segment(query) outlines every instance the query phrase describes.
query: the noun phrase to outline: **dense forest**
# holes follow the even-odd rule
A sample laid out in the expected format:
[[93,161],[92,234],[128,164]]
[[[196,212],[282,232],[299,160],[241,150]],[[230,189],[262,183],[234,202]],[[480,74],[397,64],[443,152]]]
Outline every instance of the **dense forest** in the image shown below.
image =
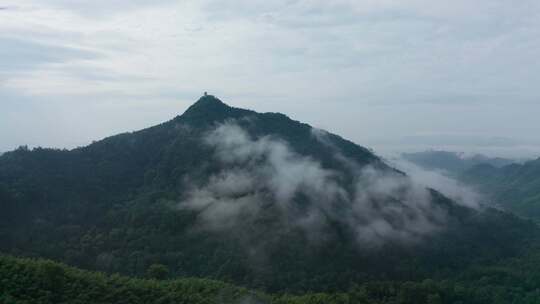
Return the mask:
[[475,187],[489,199],[503,207],[520,215],[537,221],[540,220],[540,159],[536,159],[520,164],[514,164],[501,167],[497,167],[487,164],[479,164],[462,173],[459,178],[462,182]]
[[34,260],[0,256],[0,302],[13,304],[26,303],[128,303],[194,303],[274,303],[279,304],[323,303],[398,304],[456,304],[460,303],[475,304],[501,304],[505,303],[524,304],[536,304],[540,296],[538,287],[540,283],[540,253],[521,260],[515,260],[493,267],[474,267],[460,275],[460,279],[437,281],[432,280],[397,282],[371,282],[353,286],[345,292],[331,293],[310,293],[301,295],[281,294],[271,294],[255,291],[212,280],[188,278],[176,279],[156,278],[151,270],[144,278],[130,278],[116,274],[108,275],[97,272],[84,271],[47,260]]
[[[0,155],[0,237],[2,294],[4,302],[85,303],[90,301],[106,303],[217,303],[226,302],[251,303],[417,303],[531,303],[538,298],[538,269],[540,233],[535,223],[490,207],[475,209],[457,204],[436,191],[414,185],[404,173],[390,167],[369,150],[333,134],[316,129],[277,113],[261,113],[230,107],[213,96],[204,96],[183,114],[165,123],[140,131],[113,136],[75,150],[31,149],[24,147]],[[87,270],[81,270],[34,258],[46,258]]]

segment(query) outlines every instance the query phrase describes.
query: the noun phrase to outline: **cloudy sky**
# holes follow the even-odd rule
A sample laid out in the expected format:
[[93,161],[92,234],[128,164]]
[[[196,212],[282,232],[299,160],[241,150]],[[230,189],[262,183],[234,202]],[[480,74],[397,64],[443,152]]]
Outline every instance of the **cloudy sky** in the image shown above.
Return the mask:
[[11,150],[20,145],[73,148],[116,133],[135,130],[165,121],[182,112],[206,90],[232,105],[262,111],[282,112],[294,118],[341,135],[378,151],[442,148],[507,156],[540,156],[540,0],[461,0],[445,1],[421,0],[338,0],[330,1],[276,0],[184,1],[102,0],[84,1],[62,0],[0,0],[0,151]]

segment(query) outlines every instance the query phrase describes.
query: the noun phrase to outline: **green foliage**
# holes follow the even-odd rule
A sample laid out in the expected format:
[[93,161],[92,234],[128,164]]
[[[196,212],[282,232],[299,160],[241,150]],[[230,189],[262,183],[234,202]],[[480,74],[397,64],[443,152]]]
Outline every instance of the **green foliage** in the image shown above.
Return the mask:
[[197,279],[179,279],[172,281],[161,281],[137,279],[116,275],[107,276],[102,273],[83,271],[60,264],[45,260],[18,259],[0,255],[0,303],[128,303],[132,304],[144,303],[239,303],[245,297],[258,297],[258,295],[247,290],[216,281]]
[[[0,251],[19,256],[49,258],[85,269],[131,276],[174,279],[185,276],[211,278],[270,292],[292,293],[332,291],[331,295],[313,294],[291,300],[338,301],[376,299],[380,302],[386,299],[371,294],[374,289],[363,284],[376,280],[411,281],[454,279],[472,265],[487,267],[527,253],[525,245],[537,239],[536,226],[510,215],[493,210],[479,212],[457,206],[436,192],[432,193],[440,207],[450,214],[444,231],[417,244],[407,245],[389,243],[378,249],[360,248],[352,235],[336,224],[331,226],[328,239],[322,244],[311,244],[303,232],[291,229],[279,234],[280,223],[275,220],[270,209],[257,221],[230,233],[212,233],[196,227],[198,213],[177,207],[189,188],[186,184],[199,185],[220,170],[220,164],[211,161],[214,151],[200,140],[219,123],[233,118],[254,137],[275,136],[288,143],[294,151],[321,163],[324,168],[343,174],[344,184],[351,183],[353,178],[347,175],[346,164],[335,157],[335,147],[360,166],[369,165],[384,170],[391,170],[376,156],[366,149],[333,134],[328,134],[329,146],[314,138],[311,127],[275,113],[262,114],[229,107],[209,95],[202,99],[181,116],[157,126],[136,132],[117,135],[71,151],[36,148],[32,150],[23,148],[0,155]],[[69,290],[75,270],[57,269],[54,263],[32,272],[34,282],[42,282],[38,290],[46,290],[46,295],[55,290]],[[151,286],[174,286],[175,282],[131,281],[123,277],[92,274],[90,295],[93,289],[99,295],[111,283],[131,286],[125,282],[136,282],[137,289],[121,301],[127,301],[143,290],[162,290]],[[384,293],[391,292],[393,299],[408,301],[424,290],[400,285],[398,293],[394,285],[385,285]],[[429,294],[432,302],[445,297],[432,289]],[[355,284],[363,287],[357,293],[345,294]],[[72,297],[61,294],[49,299],[63,301]]]
[[166,279],[169,275],[169,271],[167,267],[165,265],[159,264],[151,264],[147,270],[146,275],[148,278],[162,280]]
[[460,180],[464,183],[474,186],[491,200],[523,217],[540,220],[540,158],[520,165],[516,164],[506,166],[499,168],[488,165],[478,165],[466,171],[460,176]]
[[[538,288],[540,281],[540,250],[524,259],[510,261],[495,268],[475,268],[464,272],[459,279],[438,281],[432,280],[400,282],[371,282],[354,286],[345,292],[335,293],[309,293],[301,295],[283,294],[266,294],[237,287],[217,281],[188,278],[162,281],[139,279],[116,275],[106,275],[102,273],[84,271],[49,261],[15,258],[7,256],[0,256],[0,303],[128,303],[132,304],[143,303],[219,303],[302,304],[306,303],[351,304],[452,304],[460,303],[475,304],[509,303],[520,304],[534,304],[540,302],[540,292]],[[63,282],[61,288],[45,281],[51,280]]]

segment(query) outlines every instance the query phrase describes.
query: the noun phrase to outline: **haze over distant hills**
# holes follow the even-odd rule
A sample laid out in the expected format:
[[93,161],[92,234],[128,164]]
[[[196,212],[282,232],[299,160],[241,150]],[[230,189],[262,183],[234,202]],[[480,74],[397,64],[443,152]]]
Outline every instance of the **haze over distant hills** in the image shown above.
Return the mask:
[[424,152],[404,153],[400,154],[402,158],[428,170],[442,170],[452,175],[456,175],[477,165],[482,164],[488,164],[497,167],[502,167],[519,161],[516,160],[497,157],[490,157],[480,154],[471,154],[471,155],[460,152],[439,151],[435,150],[429,150]]
[[423,152],[411,153],[403,153],[402,158],[425,169],[441,172],[453,178],[462,185],[476,191],[482,196],[477,198],[487,204],[496,205],[526,218],[540,219],[540,180],[539,159],[527,161],[493,157],[488,157],[480,154],[468,155],[462,153],[432,150]]

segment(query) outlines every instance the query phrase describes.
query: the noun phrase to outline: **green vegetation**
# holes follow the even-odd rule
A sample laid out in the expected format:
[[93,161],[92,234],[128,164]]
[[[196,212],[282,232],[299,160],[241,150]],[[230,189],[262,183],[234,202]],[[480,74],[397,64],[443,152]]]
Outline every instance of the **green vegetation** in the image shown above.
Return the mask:
[[146,274],[148,278],[161,280],[165,279],[169,276],[169,272],[168,268],[164,265],[160,264],[151,264],[147,270]]
[[[423,213],[445,228],[430,234],[417,233],[411,242],[387,241],[376,246],[358,241],[356,232],[335,217],[322,213],[327,224],[317,234],[319,242],[313,242],[306,231],[295,226],[287,226],[276,203],[265,205],[258,217],[228,229],[207,230],[200,226],[200,212],[180,206],[191,188],[205,183],[223,169],[223,164],[215,161],[215,150],[203,142],[206,134],[218,124],[232,119],[254,138],[275,138],[288,144],[292,150],[337,175],[336,179],[348,193],[355,191],[355,177],[351,171],[368,166],[382,172],[400,175],[368,150],[332,134],[326,134],[324,141],[315,138],[311,127],[275,113],[262,114],[230,107],[207,95],[185,113],[166,123],[134,133],[117,135],[71,151],[24,147],[0,156],[0,253],[30,258],[47,258],[80,268],[103,273],[86,272],[50,262],[2,257],[1,290],[2,302],[39,303],[173,303],[220,303],[230,301],[292,303],[452,303],[526,303],[537,296],[538,275],[536,251],[529,245],[538,243],[540,234],[534,223],[494,209],[474,210],[456,204],[435,191],[428,191],[430,205],[424,205],[420,212],[407,213],[407,218],[392,212],[385,214],[383,229],[394,229]],[[406,205],[400,187],[395,196],[372,198],[373,210]],[[293,202],[299,214],[317,199],[299,195]],[[348,211],[344,204],[335,204],[336,214],[342,215]],[[232,286],[241,286],[267,293],[263,296]],[[184,277],[194,277],[210,279],[179,279]]]
[[[276,136],[290,143],[295,151],[318,160],[326,167],[343,171],[345,165],[335,159],[333,150],[313,137],[311,127],[292,120],[281,114],[271,113],[261,114],[246,110],[232,108],[209,96],[201,99],[182,115],[166,123],[137,132],[117,135],[71,151],[38,148],[30,150],[25,147],[3,154],[0,161],[0,251],[20,256],[49,258],[87,269],[145,277],[150,264],[162,264],[168,268],[170,278],[185,275],[218,279],[270,290],[314,290],[324,285],[328,289],[348,288],[350,279],[359,280],[365,278],[365,274],[356,274],[350,271],[345,261],[354,259],[355,248],[351,243],[343,242],[324,248],[306,251],[307,239],[296,230],[283,235],[274,232],[281,227],[269,209],[267,218],[260,218],[262,225],[254,225],[248,239],[241,233],[213,233],[195,229],[198,215],[194,210],[178,209],[178,203],[186,194],[190,186],[203,183],[214,173],[220,170],[220,164],[211,161],[214,151],[203,142],[204,135],[219,123],[233,118],[254,136]],[[358,164],[367,164],[391,170],[367,150],[330,133],[329,141]],[[392,272],[393,267],[380,262],[371,272]],[[337,252],[344,256],[342,261],[322,263]],[[355,268],[368,267],[372,261],[368,258],[357,261]],[[264,263],[253,259],[255,251],[257,258],[267,255],[272,257]],[[397,251],[388,258],[398,262],[401,258]],[[329,276],[326,271],[338,266]],[[328,269],[310,266],[325,265]]]
[[180,279],[165,281],[138,279],[117,275],[106,275],[102,273],[84,271],[47,260],[18,259],[0,255],[0,303],[127,303],[131,304],[146,303],[234,303],[243,299],[257,296],[244,289],[216,281],[200,279]]
[[540,298],[540,253],[523,259],[508,261],[504,264],[485,268],[475,267],[465,272],[456,280],[433,281],[429,279],[417,282],[371,282],[351,287],[348,291],[337,293],[310,293],[302,295],[280,294],[267,294],[251,291],[218,281],[188,278],[169,280],[142,279],[84,271],[46,260],[34,260],[0,256],[0,303],[12,304],[27,303],[128,303],[132,304],[141,303],[269,303],[282,304],[325,303],[404,304],[455,304],[459,303],[476,304],[496,304],[500,303],[535,304]]
[[540,158],[520,165],[516,164],[506,166],[499,168],[488,165],[478,165],[466,171],[460,176],[460,180],[467,184],[475,186],[478,190],[486,195],[489,200],[521,216],[539,221],[540,219]]

